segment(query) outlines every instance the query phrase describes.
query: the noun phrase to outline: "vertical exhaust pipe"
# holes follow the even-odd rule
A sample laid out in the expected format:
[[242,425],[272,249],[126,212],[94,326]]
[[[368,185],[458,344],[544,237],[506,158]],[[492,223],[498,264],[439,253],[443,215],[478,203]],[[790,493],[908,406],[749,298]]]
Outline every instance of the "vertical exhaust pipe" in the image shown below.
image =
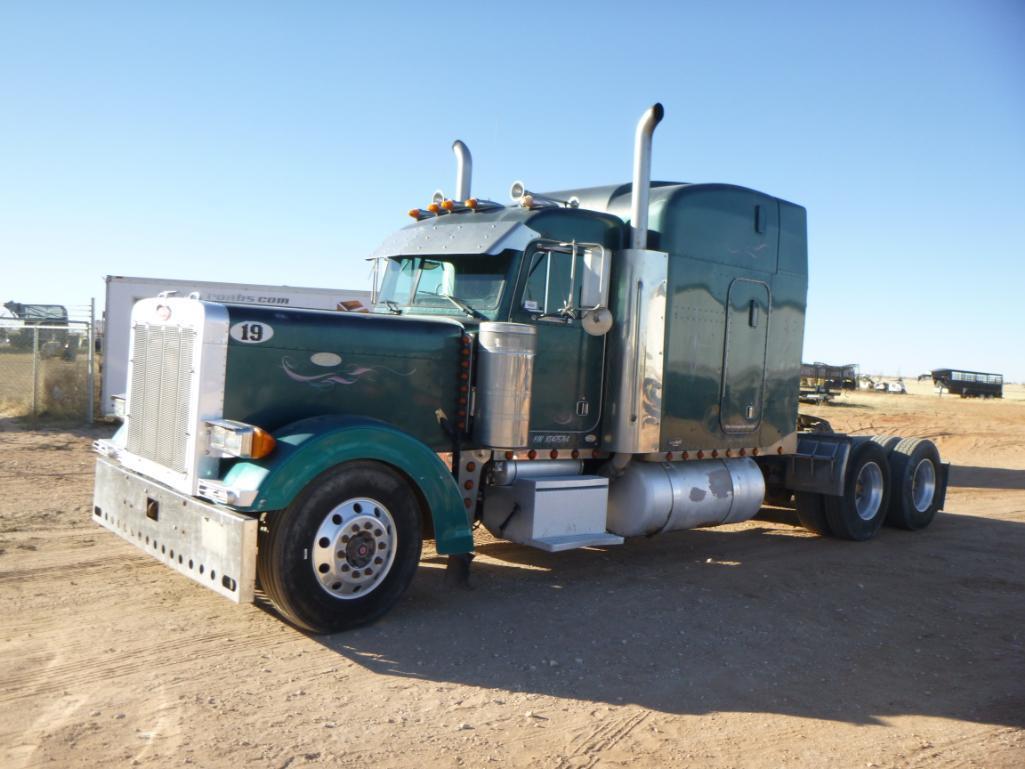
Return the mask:
[[655,128],[664,116],[664,109],[661,103],[656,103],[644,113],[637,125],[635,137],[634,163],[633,170],[631,222],[631,247],[635,249],[645,249],[648,245],[648,219],[652,139]]
[[460,140],[456,140],[452,146],[457,162],[457,172],[455,200],[461,203],[467,200],[471,197],[472,158],[468,147]]

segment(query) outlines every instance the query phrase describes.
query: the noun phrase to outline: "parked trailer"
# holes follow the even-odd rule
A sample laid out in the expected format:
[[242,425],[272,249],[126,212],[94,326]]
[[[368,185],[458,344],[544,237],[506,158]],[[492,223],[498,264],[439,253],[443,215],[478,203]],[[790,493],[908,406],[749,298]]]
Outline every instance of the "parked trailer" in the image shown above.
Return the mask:
[[1003,398],[1003,378],[1000,374],[950,369],[938,369],[931,372],[933,382],[936,387],[945,389],[952,394],[957,394],[962,397]]
[[104,333],[102,339],[104,356],[101,384],[101,411],[104,416],[117,416],[115,397],[126,393],[130,345],[131,313],[136,302],[168,291],[183,298],[195,293],[205,301],[239,304],[254,304],[281,307],[349,311],[366,311],[370,306],[371,291],[281,286],[120,276],[107,276],[105,309],[103,321]]
[[859,376],[857,364],[833,365],[818,362],[801,364],[800,401],[810,403],[827,403],[845,389],[854,390],[858,389],[858,380]]
[[471,197],[469,150],[456,141],[457,194],[409,212],[416,221],[386,240],[373,256],[382,276],[371,315],[342,314],[175,297],[144,299],[133,310],[126,422],[113,439],[99,441],[94,519],[180,572],[235,601],[252,601],[256,581],[284,617],[307,631],[337,631],[376,619],[396,603],[417,569],[423,538],[432,537],[455,577],[466,577],[474,549],[472,529],[480,521],[494,536],[549,552],[622,543],[625,539],[751,519],[766,499],[795,498],[799,520],[815,532],[858,541],[874,537],[885,521],[911,530],[927,526],[944,501],[948,469],[929,440],[834,435],[822,421],[797,420],[807,281],[806,216],[803,207],[735,185],[649,182],[651,139],[663,113],[657,104],[637,124],[633,183],[538,194],[514,183],[511,206]]

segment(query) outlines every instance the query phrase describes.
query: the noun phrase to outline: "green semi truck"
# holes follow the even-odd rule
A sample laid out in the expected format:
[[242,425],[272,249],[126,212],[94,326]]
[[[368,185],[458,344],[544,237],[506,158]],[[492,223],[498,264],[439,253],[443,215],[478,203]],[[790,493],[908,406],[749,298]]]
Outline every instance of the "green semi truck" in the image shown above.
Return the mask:
[[111,440],[98,440],[94,519],[178,571],[236,602],[251,601],[259,588],[287,620],[311,632],[336,632],[377,619],[396,603],[417,570],[423,541],[431,538],[457,583],[468,576],[478,522],[496,537],[547,551],[615,546],[625,539],[751,519],[767,500],[795,505],[801,523],[822,535],[865,541],[886,522],[912,530],[925,527],[944,503],[947,471],[931,441],[835,434],[820,422],[804,430],[797,412],[807,284],[806,211],[800,206],[740,186],[650,181],[651,138],[664,110],[656,104],[637,123],[632,183],[538,194],[516,182],[508,205],[471,196],[471,154],[456,141],[457,189],[452,199],[440,194],[376,250],[373,313],[351,314],[211,302],[194,297],[159,296],[136,303],[131,318],[131,355],[122,426]]

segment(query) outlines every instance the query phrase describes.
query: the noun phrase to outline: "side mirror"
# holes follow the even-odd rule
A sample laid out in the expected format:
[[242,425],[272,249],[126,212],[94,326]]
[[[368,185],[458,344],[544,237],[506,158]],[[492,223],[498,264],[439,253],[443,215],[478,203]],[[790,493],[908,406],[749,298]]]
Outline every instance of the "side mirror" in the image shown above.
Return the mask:
[[611,253],[599,244],[585,247],[583,257],[584,272],[581,285],[581,318],[584,331],[594,336],[602,336],[611,329],[613,321],[612,315],[607,308],[609,291],[609,276],[611,264]]
[[[546,266],[545,276],[544,293],[541,297],[523,300],[522,309],[546,317],[558,317],[568,322],[578,318],[587,333],[597,336],[605,335],[612,326],[612,317],[607,307],[610,288],[611,253],[602,244],[540,240],[526,253],[530,258],[529,280],[535,269]],[[556,284],[560,291],[567,291],[568,295],[553,296],[553,274],[559,275]],[[553,273],[553,260],[564,260],[556,263],[557,273]],[[575,299],[579,288],[579,306]]]
[[584,248],[583,258],[584,272],[582,277],[581,292],[581,310],[586,310],[606,307],[608,303],[610,258],[609,254],[603,246],[597,245]]

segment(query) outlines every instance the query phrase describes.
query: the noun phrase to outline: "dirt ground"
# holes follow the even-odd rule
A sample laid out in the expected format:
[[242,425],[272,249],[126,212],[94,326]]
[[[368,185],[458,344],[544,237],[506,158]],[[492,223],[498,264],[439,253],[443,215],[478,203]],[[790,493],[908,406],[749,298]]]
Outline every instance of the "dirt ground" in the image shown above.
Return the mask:
[[872,543],[851,543],[818,538],[794,526],[791,512],[770,509],[747,524],[667,535],[611,548],[552,555],[480,537],[473,592],[445,589],[442,560],[428,552],[409,592],[390,616],[370,627],[331,637],[304,636],[258,605],[237,607],[163,566],[90,521],[91,440],[106,431],[34,430],[0,420],[0,765],[7,767],[179,766],[216,767],[553,767],[1025,767],[1025,390],[1010,388],[1004,402],[938,397],[924,384],[908,395],[857,393],[811,411],[852,432],[930,436],[954,467],[946,511],[923,533],[887,529]]

